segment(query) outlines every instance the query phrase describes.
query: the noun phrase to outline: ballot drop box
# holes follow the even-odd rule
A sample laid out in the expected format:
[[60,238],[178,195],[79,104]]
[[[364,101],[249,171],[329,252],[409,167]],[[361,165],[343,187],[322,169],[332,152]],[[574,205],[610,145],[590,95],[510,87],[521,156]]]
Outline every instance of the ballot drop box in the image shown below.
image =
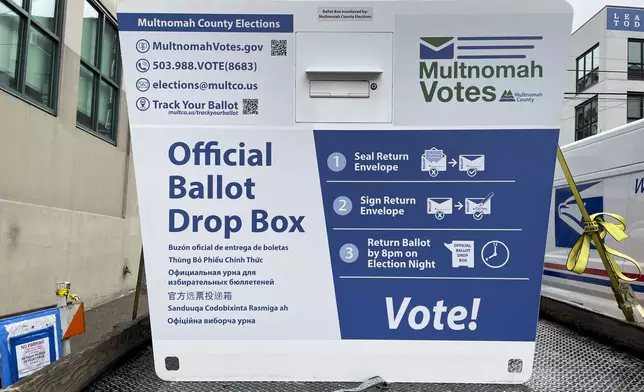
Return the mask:
[[563,0],[351,1],[273,1],[122,0],[118,20],[148,286],[156,374],[166,380],[358,381],[376,375],[392,382],[519,383],[527,381],[532,373],[545,245],[572,18],[572,8]]

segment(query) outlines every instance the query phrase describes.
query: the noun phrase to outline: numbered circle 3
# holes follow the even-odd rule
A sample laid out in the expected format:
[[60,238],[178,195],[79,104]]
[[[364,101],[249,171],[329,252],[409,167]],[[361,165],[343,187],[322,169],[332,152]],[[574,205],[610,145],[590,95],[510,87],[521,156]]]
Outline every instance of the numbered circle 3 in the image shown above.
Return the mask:
[[359,253],[358,249],[354,244],[348,243],[343,245],[340,249],[339,254],[342,260],[347,263],[352,263],[356,261],[359,255]]

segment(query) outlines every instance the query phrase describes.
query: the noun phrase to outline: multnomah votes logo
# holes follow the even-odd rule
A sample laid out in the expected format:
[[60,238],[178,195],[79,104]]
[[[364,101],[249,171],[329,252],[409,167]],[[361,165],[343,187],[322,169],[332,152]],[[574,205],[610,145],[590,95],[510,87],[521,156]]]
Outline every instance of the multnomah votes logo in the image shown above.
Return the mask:
[[420,52],[420,59],[454,59],[454,37],[421,37]]
[[[502,87],[498,80],[508,80],[502,84],[515,84],[523,79],[543,78],[544,68],[534,60],[528,60],[531,51],[544,39],[540,36],[519,35],[521,36],[420,37],[420,86],[426,102],[498,102],[531,103],[543,96],[541,92],[514,92],[506,86]],[[480,87],[481,81],[490,81],[484,86]]]

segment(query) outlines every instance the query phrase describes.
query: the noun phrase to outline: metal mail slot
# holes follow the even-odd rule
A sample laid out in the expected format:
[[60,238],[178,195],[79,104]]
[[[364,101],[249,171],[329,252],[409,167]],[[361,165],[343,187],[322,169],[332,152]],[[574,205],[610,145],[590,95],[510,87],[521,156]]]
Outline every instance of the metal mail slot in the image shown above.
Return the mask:
[[370,94],[369,81],[364,80],[354,81],[337,81],[315,80],[310,80],[309,96],[312,98],[369,98]]

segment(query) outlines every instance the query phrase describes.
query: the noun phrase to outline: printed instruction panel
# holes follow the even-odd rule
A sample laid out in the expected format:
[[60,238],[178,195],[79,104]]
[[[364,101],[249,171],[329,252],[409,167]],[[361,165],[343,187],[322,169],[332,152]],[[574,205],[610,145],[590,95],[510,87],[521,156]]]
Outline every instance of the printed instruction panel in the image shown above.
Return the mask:
[[[356,131],[290,131],[240,130],[220,134],[215,141],[210,130],[192,129],[181,137],[174,131],[141,130],[133,137],[148,139],[148,148],[135,152],[144,163],[139,187],[142,217],[147,224],[145,234],[153,245],[145,249],[152,279],[157,282],[153,312],[159,337],[193,339],[358,339],[534,341],[556,145],[558,130]],[[526,145],[530,149],[507,149],[507,145]]]

